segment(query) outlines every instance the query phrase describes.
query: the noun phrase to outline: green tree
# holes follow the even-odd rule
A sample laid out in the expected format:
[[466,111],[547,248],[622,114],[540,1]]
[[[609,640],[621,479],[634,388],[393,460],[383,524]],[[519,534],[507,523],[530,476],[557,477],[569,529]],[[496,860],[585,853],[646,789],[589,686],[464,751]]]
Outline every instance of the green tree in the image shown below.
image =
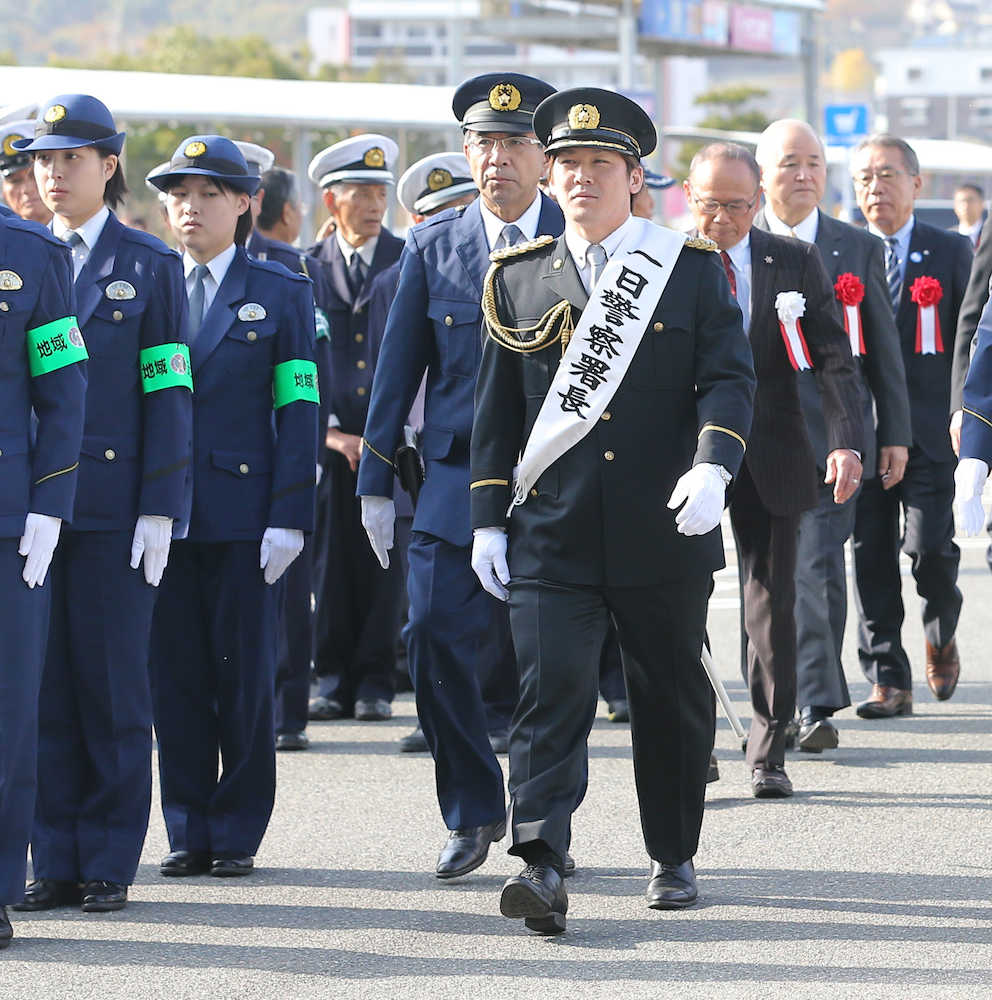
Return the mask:
[[[761,111],[747,105],[768,95],[768,90],[747,85],[735,85],[711,90],[698,95],[694,100],[695,104],[710,109],[696,124],[701,128],[731,131],[760,132],[770,124],[769,118]],[[691,158],[707,143],[701,142],[683,142],[674,168],[676,176],[683,178],[687,177]]]

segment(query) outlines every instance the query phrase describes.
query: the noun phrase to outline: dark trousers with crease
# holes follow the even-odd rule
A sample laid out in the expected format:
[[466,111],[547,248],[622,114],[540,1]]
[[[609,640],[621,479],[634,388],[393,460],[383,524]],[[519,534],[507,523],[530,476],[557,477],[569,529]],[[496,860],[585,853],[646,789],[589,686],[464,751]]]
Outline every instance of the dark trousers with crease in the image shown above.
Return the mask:
[[642,829],[649,856],[664,863],[680,864],[696,854],[703,813],[707,772],[715,731],[715,699],[700,661],[711,575],[707,573],[649,587],[584,587],[533,579],[514,579],[510,586],[510,620],[520,671],[520,695],[511,726],[509,760],[510,822],[513,840],[510,854],[526,854],[525,845],[541,840],[562,859],[570,843],[572,814],[583,797],[587,771],[587,739],[595,716],[602,652],[613,622],[620,641],[630,706],[634,768]]
[[795,714],[796,684],[796,658],[795,585],[799,516],[774,516],[763,505],[746,466],[741,467],[730,503],[730,517],[737,548],[744,625],[747,648],[747,678],[752,708],[752,717],[747,746],[747,762],[750,767],[785,764],[785,728]]
[[281,582],[282,598],[281,602],[276,683],[275,718],[275,734],[304,732],[307,726],[310,685],[312,641],[313,634],[311,602],[312,562],[312,538],[308,537],[300,554],[287,569]]
[[70,882],[104,880],[128,886],[133,882],[147,830],[151,798],[152,712],[148,666],[151,625],[157,590],[145,582],[143,567],[133,571],[129,564],[133,531],[81,532],[63,531],[51,565],[52,606],[39,712],[38,791],[32,840],[34,877]]
[[[912,684],[910,662],[900,640],[904,613],[899,557],[900,549],[909,557],[921,602],[925,640],[941,648],[955,636],[963,598],[957,584],[960,550],[953,540],[954,527],[952,509],[955,462],[932,463],[918,447],[912,447],[903,480],[889,491],[883,490],[878,479],[865,482],[858,502],[854,532],[856,599],[859,616],[858,648],[862,670],[870,682],[910,691]],[[900,506],[904,514],[904,533],[899,539]]]
[[171,849],[203,852],[218,857],[254,856],[264,835],[274,805],[276,774],[273,711],[279,587],[265,584],[259,561],[259,541],[204,542],[174,541],[153,621],[151,672],[156,734],[158,739],[162,805]]

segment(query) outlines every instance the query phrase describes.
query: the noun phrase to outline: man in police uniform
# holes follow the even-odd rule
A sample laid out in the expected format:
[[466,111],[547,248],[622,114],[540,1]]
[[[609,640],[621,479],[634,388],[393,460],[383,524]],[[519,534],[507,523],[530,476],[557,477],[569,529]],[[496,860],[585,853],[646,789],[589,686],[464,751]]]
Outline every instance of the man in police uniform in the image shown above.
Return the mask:
[[13,935],[5,907],[23,900],[27,849],[34,814],[38,731],[38,700],[48,625],[51,588],[46,576],[64,521],[71,521],[84,419],[86,384],[86,351],[76,323],[70,250],[41,228],[0,207],[0,402],[4,431],[0,438],[0,581],[0,744],[0,949],[7,947]]
[[314,563],[315,623],[314,665],[319,689],[310,704],[310,718],[319,720],[353,716],[361,722],[390,719],[394,691],[395,625],[402,581],[397,567],[386,574],[381,573],[363,535],[355,487],[361,437],[365,427],[374,362],[368,331],[368,304],[373,278],[398,260],[404,243],[381,225],[399,147],[385,135],[367,134],[344,140],[318,153],[309,164],[309,176],[323,191],[324,202],[335,221],[335,233],[309,250],[330,272],[332,296],[326,310],[330,329],[331,375],[323,477],[319,491]]
[[17,149],[13,144],[34,134],[35,122],[28,120],[19,120],[0,125],[0,186],[5,204],[22,218],[45,226],[51,221],[52,215],[40,196],[34,174],[30,154]]
[[[482,590],[471,569],[469,500],[469,456],[475,380],[481,356],[481,296],[490,250],[545,234],[560,234],[564,222],[559,208],[537,190],[546,160],[533,131],[533,109],[554,89],[542,81],[520,74],[488,74],[465,81],[455,92],[451,107],[465,134],[464,151],[481,196],[466,209],[442,212],[408,232],[397,294],[390,313],[377,368],[358,483],[366,529],[382,564],[387,566],[394,533],[393,458],[413,402],[426,370],[425,419],[421,443],[425,474],[409,547],[409,623],[406,635],[420,721],[435,760],[438,798],[449,836],[435,867],[439,879],[465,875],[485,862],[491,843],[505,832],[505,803],[502,772],[488,739],[482,675],[491,661],[495,637],[508,634],[505,611]],[[515,685],[516,664],[505,642],[501,678]]]
[[613,618],[624,654],[641,822],[651,866],[648,906],[663,909],[692,905],[697,895],[692,860],[697,848],[715,721],[714,699],[700,661],[712,572],[724,564],[720,525],[725,489],[743,459],[755,384],[750,350],[711,240],[692,239],[630,215],[630,201],[644,181],[640,159],[656,147],[655,127],[640,106],[613,92],[583,87],[552,95],[536,109],[535,130],[551,158],[550,184],[566,217],[566,233],[494,254],[482,301],[488,330],[478,382],[471,454],[472,563],[485,589],[508,602],[520,673],[520,697],[510,734],[511,853],[523,858],[527,867],[502,888],[500,912],[543,934],[564,931],[567,899],[562,878],[572,816],[583,779],[586,744],[596,707],[600,653]]

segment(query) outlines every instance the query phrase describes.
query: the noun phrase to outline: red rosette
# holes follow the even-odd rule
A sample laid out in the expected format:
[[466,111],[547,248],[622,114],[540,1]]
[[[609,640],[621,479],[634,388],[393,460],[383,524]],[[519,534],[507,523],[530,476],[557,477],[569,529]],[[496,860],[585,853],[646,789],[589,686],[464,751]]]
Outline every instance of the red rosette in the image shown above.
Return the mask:
[[936,306],[942,298],[943,290],[939,280],[931,276],[924,275],[916,278],[910,289],[912,301],[922,308]]
[[836,298],[845,306],[857,306],[863,301],[865,293],[864,285],[858,275],[848,272],[838,275],[834,287]]

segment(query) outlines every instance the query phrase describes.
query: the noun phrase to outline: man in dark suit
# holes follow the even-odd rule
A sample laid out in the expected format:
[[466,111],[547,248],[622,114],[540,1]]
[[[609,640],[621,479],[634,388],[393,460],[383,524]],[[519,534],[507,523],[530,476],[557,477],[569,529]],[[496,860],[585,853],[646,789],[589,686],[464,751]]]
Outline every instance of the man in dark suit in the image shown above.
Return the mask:
[[[902,480],[912,436],[902,352],[886,290],[882,244],[868,233],[833,218],[818,209],[826,184],[826,160],[821,140],[807,123],[786,118],[770,125],[761,136],[755,155],[761,169],[765,204],[754,225],[773,234],[801,239],[816,246],[833,285],[836,316],[847,330],[862,392],[863,457],[864,481],[874,478],[877,470],[884,489],[890,489]],[[851,704],[841,658],[847,610],[847,585],[844,546],[853,529],[856,506],[854,498],[841,505],[834,502],[833,489],[824,482],[828,447],[826,424],[814,370],[797,373],[800,400],[817,463],[819,479],[817,506],[800,516],[796,580],[797,702],[800,709],[799,748],[813,753],[838,746],[838,734],[829,717]]]
[[361,722],[390,719],[394,691],[395,641],[402,581],[397,567],[383,574],[369,550],[361,524],[360,505],[355,495],[361,436],[364,431],[377,347],[368,335],[368,306],[373,279],[399,259],[404,243],[381,225],[398,148],[391,138],[373,133],[348,138],[318,153],[309,164],[309,177],[322,189],[324,201],[335,221],[335,232],[309,250],[330,272],[332,294],[325,309],[330,329],[331,363],[330,401],[314,549],[314,663],[318,690],[309,707],[309,718],[321,720],[353,716]]
[[981,187],[973,183],[966,182],[958,185],[954,191],[953,206],[954,212],[958,220],[958,225],[950,228],[950,232],[955,232],[968,238],[974,250],[978,247],[985,217],[984,193]]
[[863,718],[880,718],[912,713],[912,670],[900,636],[904,613],[899,565],[899,514],[902,506],[905,522],[901,549],[910,559],[922,605],[928,685],[939,700],[952,696],[960,670],[955,634],[963,598],[956,584],[960,551],[953,541],[952,511],[954,456],[947,426],[953,399],[951,371],[958,317],[973,258],[968,240],[914,219],[913,206],[922,186],[917,155],[907,143],[894,136],[878,135],[867,138],[853,151],[851,165],[857,201],[872,234],[885,241],[886,282],[901,341],[911,408],[913,442],[902,483],[886,492],[879,481],[866,483],[858,500],[854,537],[856,595],[859,618],[859,656],[863,671],[873,685],[871,696],[856,709]]
[[543,934],[564,931],[568,902],[562,881],[573,813],[585,780],[586,741],[595,715],[601,653],[613,620],[622,650],[629,697],[635,774],[644,840],[652,863],[647,905],[658,910],[686,907],[698,898],[692,858],[697,849],[715,720],[714,698],[699,662],[713,571],[725,563],[719,526],[726,486],[741,463],[751,418],[754,375],[741,321],[710,240],[692,239],[631,215],[631,198],[644,182],[640,161],[657,143],[654,125],[638,105],[612,92],[582,87],[547,98],[535,114],[535,129],[551,155],[550,183],[567,218],[565,234],[494,253],[483,301],[487,335],[479,377],[472,440],[473,567],[486,590],[508,603],[522,685],[510,733],[511,852],[527,865],[502,888],[500,912]]
[[816,462],[800,407],[796,372],[811,369],[816,372],[823,401],[826,427],[826,483],[833,486],[833,501],[841,505],[853,495],[862,476],[863,424],[861,391],[845,332],[835,319],[832,288],[815,246],[752,228],[760,195],[760,171],[751,153],[739,146],[717,142],[695,154],[684,190],[700,232],[717,243],[751,341],[757,379],[753,426],[742,468],[730,498],[730,514],[738,550],[745,627],[748,641],[748,676],[753,712],[746,753],[755,797],[791,796],[793,788],[784,768],[786,728],[795,713],[796,675],[795,577],[799,515],[817,505]]

